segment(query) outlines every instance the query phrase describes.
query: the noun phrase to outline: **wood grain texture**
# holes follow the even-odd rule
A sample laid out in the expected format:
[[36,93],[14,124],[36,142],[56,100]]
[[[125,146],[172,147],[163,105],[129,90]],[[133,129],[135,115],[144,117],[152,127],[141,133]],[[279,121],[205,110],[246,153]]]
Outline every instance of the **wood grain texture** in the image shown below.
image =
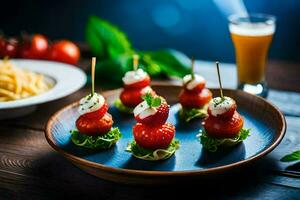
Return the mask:
[[[1,160],[0,176],[1,184],[2,198],[9,199],[56,199],[61,197],[66,198],[76,198],[81,197],[84,199],[90,198],[95,199],[150,199],[167,196],[175,198],[176,196],[185,197],[186,193],[198,195],[200,190],[203,195],[209,195],[213,198],[223,197],[236,199],[251,198],[281,197],[280,199],[287,199],[291,197],[299,195],[299,189],[292,187],[283,186],[275,180],[273,175],[271,180],[261,169],[262,162],[256,164],[255,170],[251,169],[237,173],[241,176],[228,176],[233,183],[228,186],[226,179],[220,179],[217,177],[209,181],[191,182],[191,184],[184,186],[180,185],[176,186],[152,187],[131,186],[115,184],[90,176],[73,166],[50,148],[46,143],[41,132],[37,131],[28,131],[26,138],[21,139],[25,129],[19,129],[13,132],[13,137],[10,129],[0,128],[1,134],[1,142],[4,137],[9,135],[14,142],[6,145],[1,144],[1,154],[5,153],[6,157]],[[24,144],[24,150],[7,151],[11,146],[18,147],[18,144]],[[8,160],[14,160],[22,164],[4,164]],[[250,175],[254,178],[252,179],[243,178]],[[216,187],[220,188],[219,192],[215,193]],[[35,142],[25,143],[28,139]],[[170,194],[165,191],[172,191]],[[236,190],[231,190],[233,186]]]

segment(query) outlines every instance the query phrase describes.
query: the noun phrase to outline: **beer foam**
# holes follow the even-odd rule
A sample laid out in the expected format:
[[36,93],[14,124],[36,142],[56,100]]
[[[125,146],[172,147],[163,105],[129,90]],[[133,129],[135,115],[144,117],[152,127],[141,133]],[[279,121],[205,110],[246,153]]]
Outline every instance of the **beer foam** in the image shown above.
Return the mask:
[[236,24],[229,24],[229,29],[231,33],[239,35],[248,36],[263,36],[270,35],[274,34],[275,30],[275,25],[274,23],[270,24],[263,23],[259,23],[243,22],[244,23]]

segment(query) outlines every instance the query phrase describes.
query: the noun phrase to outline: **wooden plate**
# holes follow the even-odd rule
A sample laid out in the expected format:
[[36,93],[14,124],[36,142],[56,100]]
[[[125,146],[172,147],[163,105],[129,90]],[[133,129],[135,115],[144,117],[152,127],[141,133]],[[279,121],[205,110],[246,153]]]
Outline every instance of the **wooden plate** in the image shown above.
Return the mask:
[[[132,116],[120,114],[112,105],[109,112],[113,115],[114,121],[114,126],[119,127],[123,135],[117,145],[106,151],[97,151],[85,149],[74,145],[70,139],[69,131],[75,128],[75,121],[79,114],[77,113],[78,101],[61,109],[50,118],[46,126],[45,136],[51,146],[74,164],[83,170],[91,174],[107,180],[125,183],[141,183],[145,184],[168,183],[185,179],[199,178],[225,172],[229,170],[238,168],[254,161],[272,151],[279,143],[283,137],[286,129],[286,125],[285,118],[278,109],[262,98],[237,90],[224,90],[224,94],[235,99],[238,105],[238,110],[245,118],[245,128],[251,128],[251,136],[242,143],[231,149],[217,153],[209,153],[203,149],[196,137],[196,135],[201,127],[201,121],[195,121],[189,124],[182,123],[178,118],[177,113],[180,106],[177,102],[177,98],[180,90],[179,86],[162,85],[153,87],[157,93],[165,97],[171,106],[170,113],[168,121],[173,123],[176,127],[176,138],[180,140],[181,146],[174,156],[164,161],[157,162],[140,160],[135,158],[129,153],[125,151],[126,146],[133,139],[131,130],[132,126],[135,122]],[[110,105],[119,97],[120,90],[114,90],[103,93]],[[219,95],[219,91],[215,89],[211,89],[214,95]]]

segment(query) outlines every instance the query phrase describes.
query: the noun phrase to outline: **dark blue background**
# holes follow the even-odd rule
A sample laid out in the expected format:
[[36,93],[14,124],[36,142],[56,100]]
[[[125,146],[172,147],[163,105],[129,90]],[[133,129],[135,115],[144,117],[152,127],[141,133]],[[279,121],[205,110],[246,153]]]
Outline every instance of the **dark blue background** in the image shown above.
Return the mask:
[[[6,5],[2,5],[0,15],[1,23],[0,29],[8,35],[18,35],[22,29],[30,33],[37,32],[43,33],[47,35],[52,39],[66,38],[77,41],[84,41],[84,34],[85,24],[89,15],[94,14],[106,19],[118,25],[128,36],[135,48],[145,50],[165,48],[175,48],[184,52],[189,55],[195,55],[198,59],[211,60],[220,60],[228,62],[234,62],[234,52],[228,30],[226,16],[216,5],[213,0],[105,0],[77,0],[64,0],[60,1],[11,1]],[[300,33],[300,1],[296,0],[245,0],[245,4],[249,12],[260,12],[272,14],[277,16],[277,31],[271,48],[270,57],[275,59],[294,60],[300,60],[300,53],[299,49],[300,39],[299,37]],[[229,4],[229,0],[223,0],[224,4]]]

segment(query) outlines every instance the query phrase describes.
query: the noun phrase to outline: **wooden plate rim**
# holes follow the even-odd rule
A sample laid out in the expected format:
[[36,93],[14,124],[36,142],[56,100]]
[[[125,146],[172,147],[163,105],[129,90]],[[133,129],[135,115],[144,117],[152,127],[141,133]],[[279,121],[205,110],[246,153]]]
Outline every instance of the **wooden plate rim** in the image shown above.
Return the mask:
[[[102,164],[89,161],[73,155],[65,151],[56,145],[54,141],[50,130],[55,119],[59,114],[65,110],[77,105],[79,101],[70,104],[62,108],[52,115],[46,124],[45,129],[45,136],[47,141],[57,152],[61,154],[68,159],[76,163],[89,167],[96,168],[103,171],[116,174],[131,175],[157,176],[187,176],[203,174],[211,173],[215,173],[239,167],[246,164],[258,159],[271,152],[281,141],[285,134],[286,130],[286,122],[285,118],[278,108],[271,103],[267,101],[263,98],[256,96],[254,98],[258,98],[271,106],[276,112],[280,117],[281,121],[283,125],[280,131],[279,135],[271,145],[264,150],[257,154],[247,159],[226,165],[205,169],[194,170],[178,171],[156,171],[144,170],[124,169],[107,166]],[[103,96],[107,96],[115,93],[121,89],[117,89],[113,90],[102,92]],[[160,85],[156,85],[154,86],[171,87],[181,87],[176,85],[166,85],[162,84]],[[233,91],[235,90],[229,89],[222,89],[226,92]],[[248,93],[242,92],[247,95],[254,96],[254,95]],[[209,89],[215,90],[215,88],[211,88]]]

